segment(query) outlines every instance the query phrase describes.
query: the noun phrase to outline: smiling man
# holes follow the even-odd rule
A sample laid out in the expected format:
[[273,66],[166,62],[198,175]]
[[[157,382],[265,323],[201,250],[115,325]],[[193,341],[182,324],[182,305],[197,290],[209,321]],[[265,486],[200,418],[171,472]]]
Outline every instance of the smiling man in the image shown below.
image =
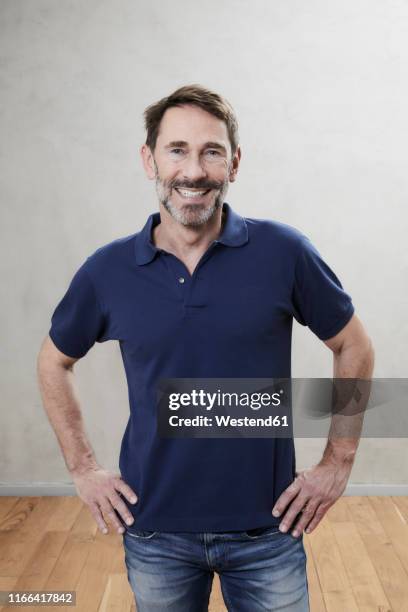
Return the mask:
[[[222,213],[222,208],[229,183],[235,180],[241,154],[237,139],[237,123],[231,108],[226,101],[217,100],[211,92],[193,88],[184,88],[173,94],[173,101],[180,100],[175,107],[170,96],[165,110],[160,102],[145,111],[147,139],[141,150],[144,166],[148,177],[155,180],[157,193],[161,209],[168,211],[164,223],[155,224],[153,231],[153,241],[156,246],[171,247],[174,253],[179,253],[191,275],[198,260],[212,242],[220,233],[226,212]],[[208,105],[212,105],[213,113],[208,113]]]
[[[194,85],[183,87],[145,110],[147,138],[140,151],[147,177],[155,182],[160,209],[149,216],[142,230],[100,247],[80,266],[53,314],[51,327],[41,349],[38,361],[39,380],[45,406],[79,495],[88,506],[102,532],[107,532],[107,521],[123,536],[128,576],[139,612],[207,610],[214,572],[218,572],[227,609],[254,612],[266,610],[308,611],[309,607],[303,531],[311,532],[345,489],[359,440],[328,440],[320,463],[297,474],[293,438],[228,438],[160,437],[157,430],[157,392],[161,379],[172,378],[291,378],[291,339],[293,318],[310,329],[334,354],[334,377],[366,378],[372,375],[373,355],[371,343],[342,284],[307,237],[294,227],[274,221],[240,216],[225,200],[229,183],[235,181],[241,158],[236,117],[230,104],[218,94]],[[84,430],[79,403],[73,388],[73,364],[87,353],[95,342],[118,340],[129,387],[130,414],[120,450],[120,474],[109,472],[97,460]]]

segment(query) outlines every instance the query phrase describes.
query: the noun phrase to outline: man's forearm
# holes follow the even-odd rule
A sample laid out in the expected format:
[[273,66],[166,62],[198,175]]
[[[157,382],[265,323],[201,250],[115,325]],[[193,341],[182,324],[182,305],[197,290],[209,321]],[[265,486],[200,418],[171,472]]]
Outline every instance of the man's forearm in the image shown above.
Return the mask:
[[79,402],[75,394],[74,374],[72,368],[68,368],[52,363],[48,363],[40,358],[38,362],[38,379],[44,407],[56,435],[65,460],[66,466],[70,473],[75,473],[98,465],[92,448],[85,432]]
[[[364,402],[368,401],[369,385],[374,366],[374,352],[370,341],[367,337],[367,342],[363,344],[353,344],[344,347],[338,353],[334,353],[333,374],[335,379],[358,379],[365,382],[360,383],[362,394],[359,409],[355,409],[352,416],[337,414],[333,414],[326,447],[323,453],[321,463],[331,463],[349,465],[351,469],[359,443],[365,408]],[[345,429],[354,434],[349,436],[343,434]]]
[[304,530],[309,533],[315,529],[327,511],[344,492],[349,478],[360,438],[366,404],[368,400],[374,363],[374,353],[371,341],[357,316],[353,317],[341,332],[324,342],[332,350],[334,357],[334,404],[327,444],[322,457],[318,464],[297,473],[296,477],[289,487],[282,493],[276,502],[272,512],[273,516],[282,516],[280,530],[286,532],[301,513],[292,534],[296,537]]

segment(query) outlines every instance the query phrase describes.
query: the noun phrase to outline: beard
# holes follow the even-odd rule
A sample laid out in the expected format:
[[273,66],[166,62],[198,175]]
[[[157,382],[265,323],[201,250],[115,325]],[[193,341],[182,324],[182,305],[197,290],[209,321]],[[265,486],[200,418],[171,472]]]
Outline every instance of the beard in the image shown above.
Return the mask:
[[[156,179],[156,189],[159,201],[169,213],[176,222],[188,227],[198,227],[205,224],[213,217],[218,209],[222,207],[229,183],[228,177],[223,181],[214,181],[207,179],[201,179],[197,181],[180,180],[168,181],[162,181],[159,176],[157,165],[155,163]],[[214,201],[211,206],[204,204],[184,204],[181,209],[174,205],[171,200],[171,191],[176,188],[195,189],[206,190],[210,189],[218,191]]]

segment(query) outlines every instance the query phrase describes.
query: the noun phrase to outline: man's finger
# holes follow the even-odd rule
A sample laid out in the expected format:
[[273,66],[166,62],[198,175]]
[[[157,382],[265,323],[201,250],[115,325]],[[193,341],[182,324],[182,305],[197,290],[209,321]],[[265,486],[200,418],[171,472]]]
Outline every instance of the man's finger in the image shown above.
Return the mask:
[[309,501],[302,509],[299,521],[294,525],[294,529],[291,534],[295,537],[301,536],[300,535],[313,519],[319,504],[313,503],[309,499]]
[[330,506],[325,506],[321,504],[317,509],[312,520],[306,529],[306,533],[310,533],[320,522]]
[[115,488],[126,497],[126,499],[132,503],[136,503],[138,500],[136,493],[132,490],[130,486],[125,483],[121,478],[118,478],[115,482]]
[[287,506],[290,502],[299,492],[301,487],[300,483],[295,479],[290,486],[283,492],[276,502],[272,511],[273,516],[277,517],[281,515]]
[[284,515],[280,524],[279,529],[283,532],[288,531],[293,522],[302,509],[307,503],[308,499],[304,497],[298,496],[291,504],[289,508]]
[[104,516],[118,533],[124,533],[124,528],[121,524],[110,502],[107,499],[101,503],[102,512]]
[[124,522],[130,525],[134,522],[134,518],[129,511],[128,508],[121,498],[116,492],[112,492],[109,498],[112,505],[122,518],[123,518]]
[[95,503],[90,503],[88,506],[92,515],[94,518],[100,531],[105,534],[108,533],[108,529],[101,512],[97,504]]

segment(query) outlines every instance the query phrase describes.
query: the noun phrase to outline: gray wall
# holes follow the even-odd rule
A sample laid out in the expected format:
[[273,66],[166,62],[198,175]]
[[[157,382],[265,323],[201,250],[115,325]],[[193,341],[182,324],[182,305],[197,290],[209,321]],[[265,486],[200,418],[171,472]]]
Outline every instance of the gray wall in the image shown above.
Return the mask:
[[[146,2],[104,0],[0,0],[1,90],[1,124],[2,302],[0,480],[4,483],[62,483],[70,479],[42,407],[35,375],[35,361],[42,338],[48,332],[51,314],[77,267],[95,248],[117,237],[137,231],[157,206],[152,186],[144,177],[137,152],[143,138],[142,113],[145,106],[185,83],[197,82],[222,92],[233,104],[239,117],[243,157],[240,174],[227,199],[238,212],[247,216],[272,218],[294,225],[308,234],[341,279],[375,343],[377,377],[406,377],[408,332],[407,181],[408,5],[405,1],[355,0],[274,0],[189,2],[185,0]],[[126,384],[117,344],[96,345],[76,369],[87,429],[99,459],[107,467],[116,468],[120,443],[128,413]],[[373,484],[407,484],[408,469],[406,440],[363,440],[350,482]],[[331,376],[332,354],[310,331],[294,323],[293,376]],[[297,440],[299,469],[319,459],[323,440]]]

